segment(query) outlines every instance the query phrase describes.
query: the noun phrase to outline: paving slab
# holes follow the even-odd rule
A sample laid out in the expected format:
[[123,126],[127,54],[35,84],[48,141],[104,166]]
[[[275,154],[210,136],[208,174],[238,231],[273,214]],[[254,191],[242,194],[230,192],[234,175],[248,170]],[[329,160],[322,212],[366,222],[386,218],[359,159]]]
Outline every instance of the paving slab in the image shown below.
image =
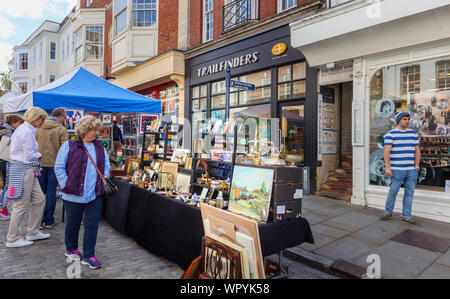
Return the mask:
[[325,245],[335,241],[338,239],[330,237],[318,233],[314,233],[313,235],[315,244],[305,243],[301,244],[299,247],[309,251],[313,251]]
[[339,216],[354,210],[355,208],[348,205],[336,204],[334,205],[325,207],[314,210],[316,214],[324,215],[330,217],[334,217]]
[[355,232],[379,220],[379,218],[375,216],[363,213],[357,211],[353,211],[333,218],[323,222],[323,224],[332,226],[341,229],[351,232]]
[[310,212],[302,215],[302,217],[306,219],[310,225],[311,226],[320,223],[329,219],[331,218],[323,215],[321,215],[311,212]]
[[362,256],[367,256],[378,245],[370,243],[361,241],[353,238],[349,236],[347,236],[332,243],[324,246],[314,251],[316,253],[325,256],[334,260],[342,259],[348,262],[352,262],[356,260]]
[[418,247],[424,249],[435,252],[438,252],[442,254],[446,253],[450,246],[450,240],[446,238],[439,237],[434,235],[419,231],[407,229],[401,233],[393,237],[391,240],[405,244]]
[[[387,242],[371,250],[369,254],[376,254],[380,256],[381,266],[381,277],[383,278],[385,274],[392,278],[405,279],[411,279],[416,278],[432,264],[433,264],[440,255],[437,253],[393,241],[387,241]],[[363,256],[354,262],[354,263],[363,267],[369,266],[366,260],[367,256]]]
[[450,267],[438,264],[433,264],[427,269],[419,276],[418,275],[418,279],[450,279]]
[[445,254],[440,257],[436,262],[437,263],[450,267],[450,250],[448,250]]
[[343,230],[326,225],[320,223],[310,227],[313,233],[319,233],[326,236],[334,238],[340,238],[350,234],[348,231]]
[[310,210],[314,210],[324,208],[331,206],[336,205],[336,201],[335,200],[327,199],[320,199],[312,197],[304,197],[302,200],[302,208],[304,208]]
[[356,239],[367,242],[380,245],[390,239],[404,230],[404,227],[396,223],[389,221],[378,221],[366,227],[351,234],[350,236]]

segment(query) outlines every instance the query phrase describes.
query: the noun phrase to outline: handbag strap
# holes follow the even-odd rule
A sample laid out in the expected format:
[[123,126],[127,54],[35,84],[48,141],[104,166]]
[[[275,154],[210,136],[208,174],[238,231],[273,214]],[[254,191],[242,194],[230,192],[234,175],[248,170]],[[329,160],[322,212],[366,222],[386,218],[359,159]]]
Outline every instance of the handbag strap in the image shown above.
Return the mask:
[[92,163],[96,169],[104,185],[105,184],[106,186],[106,181],[104,177],[101,173],[96,165],[96,164],[91,156],[87,150],[86,149],[84,150],[90,159]]

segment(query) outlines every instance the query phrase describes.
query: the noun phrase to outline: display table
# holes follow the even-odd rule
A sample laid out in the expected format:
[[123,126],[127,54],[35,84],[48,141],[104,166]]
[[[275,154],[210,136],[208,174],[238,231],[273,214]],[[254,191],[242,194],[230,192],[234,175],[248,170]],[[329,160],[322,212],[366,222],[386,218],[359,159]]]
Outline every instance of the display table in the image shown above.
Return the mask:
[[[190,206],[169,197],[152,193],[135,185],[114,179],[114,183],[118,186],[119,192],[110,198],[104,201],[104,217],[115,229],[131,237],[140,245],[156,255],[161,256],[175,263],[185,270],[195,258],[201,255],[201,247],[204,231],[200,209],[194,206]],[[262,252],[263,256],[268,256],[284,249],[298,245],[304,242],[314,243],[309,223],[303,217],[293,220],[259,224],[259,232]]]

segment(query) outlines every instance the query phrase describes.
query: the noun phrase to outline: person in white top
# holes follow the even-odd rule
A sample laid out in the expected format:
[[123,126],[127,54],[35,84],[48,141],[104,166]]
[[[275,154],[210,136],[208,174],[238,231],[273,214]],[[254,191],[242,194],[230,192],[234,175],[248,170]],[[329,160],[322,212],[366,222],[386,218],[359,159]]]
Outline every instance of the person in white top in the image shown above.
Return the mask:
[[[51,234],[44,234],[39,230],[45,205],[45,197],[42,191],[37,177],[40,172],[39,160],[41,155],[38,151],[38,145],[35,138],[36,128],[40,127],[48,115],[45,111],[37,107],[31,107],[25,113],[24,118],[25,122],[17,128],[11,138],[10,155],[11,165],[10,174],[10,183],[8,187],[8,198],[13,199],[13,209],[10,221],[7,238],[6,247],[21,247],[33,244],[33,241],[49,238]],[[29,216],[27,228],[27,234],[25,238],[20,234],[20,227],[25,215],[29,209]]]

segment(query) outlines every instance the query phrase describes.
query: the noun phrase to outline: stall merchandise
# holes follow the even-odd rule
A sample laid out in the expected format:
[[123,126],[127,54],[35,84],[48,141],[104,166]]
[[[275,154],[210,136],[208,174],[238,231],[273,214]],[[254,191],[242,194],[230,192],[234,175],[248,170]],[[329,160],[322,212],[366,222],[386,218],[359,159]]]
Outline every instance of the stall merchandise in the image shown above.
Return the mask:
[[[154,254],[164,257],[180,266],[184,270],[188,268],[192,261],[201,255],[201,247],[204,230],[201,212],[198,207],[187,205],[182,202],[163,195],[154,193],[121,180],[113,179],[114,183],[118,186],[119,192],[104,202],[104,215],[106,220],[117,230],[132,238],[140,245]],[[260,239],[261,252],[263,257],[269,256],[284,249],[300,245],[304,242],[314,243],[312,232],[306,219],[300,217],[295,219],[287,221],[271,222],[258,225],[258,232]]]

